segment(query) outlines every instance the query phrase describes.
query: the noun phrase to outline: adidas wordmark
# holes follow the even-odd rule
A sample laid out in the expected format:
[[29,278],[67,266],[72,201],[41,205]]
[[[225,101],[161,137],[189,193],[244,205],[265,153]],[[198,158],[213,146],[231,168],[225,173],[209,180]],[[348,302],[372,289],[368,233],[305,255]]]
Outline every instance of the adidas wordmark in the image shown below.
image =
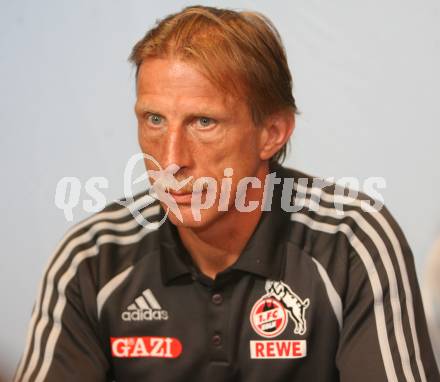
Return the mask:
[[140,296],[135,299],[133,303],[128,306],[126,310],[121,315],[122,320],[127,321],[141,321],[164,320],[168,320],[168,312],[162,308],[150,289],[146,289]]

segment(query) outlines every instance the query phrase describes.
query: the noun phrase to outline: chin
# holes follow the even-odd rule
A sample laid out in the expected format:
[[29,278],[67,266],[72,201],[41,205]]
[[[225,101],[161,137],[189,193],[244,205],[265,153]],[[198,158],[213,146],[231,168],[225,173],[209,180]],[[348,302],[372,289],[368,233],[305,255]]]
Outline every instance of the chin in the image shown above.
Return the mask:
[[169,211],[168,218],[171,222],[173,224],[178,227],[193,228],[202,228],[206,227],[211,224],[219,218],[225,212],[219,212],[216,208],[212,208],[200,211],[200,219],[195,219],[191,210],[191,206],[185,206],[180,208],[180,210],[182,217],[182,222],[175,216],[173,212]]

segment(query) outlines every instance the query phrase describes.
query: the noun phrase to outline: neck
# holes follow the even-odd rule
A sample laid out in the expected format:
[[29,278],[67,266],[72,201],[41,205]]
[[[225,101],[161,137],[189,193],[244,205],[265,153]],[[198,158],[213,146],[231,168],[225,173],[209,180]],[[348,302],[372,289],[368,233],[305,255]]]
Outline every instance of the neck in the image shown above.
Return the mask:
[[[180,237],[185,247],[202,273],[215,280],[216,275],[237,261],[237,260],[253,233],[262,215],[261,206],[264,188],[262,187],[257,189],[253,188],[248,189],[246,201],[259,201],[258,208],[250,212],[241,212],[236,209],[234,203],[232,208],[217,218],[213,223],[201,228],[191,228],[180,226],[177,227]],[[263,186],[266,174],[268,173],[268,168],[266,164],[260,168],[257,175]]]

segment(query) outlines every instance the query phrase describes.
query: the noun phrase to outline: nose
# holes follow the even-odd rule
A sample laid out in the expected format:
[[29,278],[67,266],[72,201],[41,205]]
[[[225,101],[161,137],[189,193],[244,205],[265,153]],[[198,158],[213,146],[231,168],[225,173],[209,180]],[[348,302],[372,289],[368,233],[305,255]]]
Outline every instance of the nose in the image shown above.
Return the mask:
[[185,133],[183,126],[169,126],[166,133],[164,135],[163,140],[159,143],[162,147],[162,161],[161,165],[165,168],[172,164],[177,164],[180,168],[179,172],[183,169],[185,169],[190,166],[190,162],[191,158],[190,151],[189,142]]

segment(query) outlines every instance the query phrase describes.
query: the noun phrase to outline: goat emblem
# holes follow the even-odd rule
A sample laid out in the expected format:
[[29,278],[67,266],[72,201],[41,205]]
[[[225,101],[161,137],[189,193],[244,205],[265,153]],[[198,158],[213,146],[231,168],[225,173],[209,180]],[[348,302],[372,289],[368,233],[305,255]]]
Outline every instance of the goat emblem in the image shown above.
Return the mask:
[[295,324],[294,333],[301,335],[305,334],[307,329],[305,316],[305,312],[310,303],[309,297],[302,301],[298,295],[294,293],[288,285],[281,281],[267,280],[265,284],[265,288],[267,295],[264,297],[272,297],[279,301]]

